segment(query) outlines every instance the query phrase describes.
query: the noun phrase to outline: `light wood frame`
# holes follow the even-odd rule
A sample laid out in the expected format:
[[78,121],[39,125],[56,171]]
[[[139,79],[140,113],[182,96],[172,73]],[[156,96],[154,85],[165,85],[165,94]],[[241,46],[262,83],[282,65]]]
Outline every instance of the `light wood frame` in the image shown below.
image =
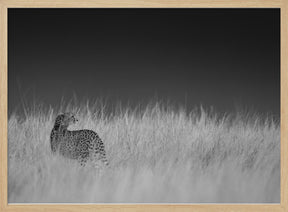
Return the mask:
[[[173,212],[184,211],[288,211],[288,128],[287,124],[288,118],[288,106],[287,102],[288,88],[288,48],[287,44],[288,34],[288,0],[152,0],[56,0],[0,0],[0,25],[1,29],[0,40],[0,178],[0,211],[88,211],[115,211],[119,212],[136,211],[169,211]],[[9,205],[7,197],[7,100],[8,96],[7,81],[7,51],[8,47],[7,38],[7,22],[8,8],[58,8],[56,7],[67,8],[113,8],[117,7],[122,8],[137,8],[141,7],[148,8],[158,8],[162,7],[167,8],[281,8],[281,200],[280,204],[183,204],[179,204],[175,205],[171,204],[113,204],[108,205],[98,204],[75,204],[71,205],[65,204],[29,204]]]

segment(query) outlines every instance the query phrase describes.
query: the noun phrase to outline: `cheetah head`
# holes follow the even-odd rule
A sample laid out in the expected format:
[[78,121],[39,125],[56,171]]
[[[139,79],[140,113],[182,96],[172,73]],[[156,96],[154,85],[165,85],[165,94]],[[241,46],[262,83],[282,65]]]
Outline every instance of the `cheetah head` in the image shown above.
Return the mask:
[[68,128],[68,126],[77,122],[78,120],[76,119],[74,114],[70,112],[66,112],[68,113],[61,114],[57,116],[55,122],[55,126],[58,126],[64,128]]

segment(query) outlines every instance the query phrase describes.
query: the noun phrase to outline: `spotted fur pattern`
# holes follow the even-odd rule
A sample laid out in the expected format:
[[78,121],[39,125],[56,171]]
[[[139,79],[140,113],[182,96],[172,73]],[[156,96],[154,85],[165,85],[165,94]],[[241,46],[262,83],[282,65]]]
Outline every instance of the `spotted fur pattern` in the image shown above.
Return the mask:
[[55,121],[55,123],[50,136],[51,151],[54,153],[59,152],[59,154],[67,158],[73,159],[77,159],[83,167],[90,158],[95,165],[100,161],[104,164],[108,166],[108,160],[107,162],[106,154],[103,143],[98,134],[91,130],[84,130],[70,131],[67,129],[69,125],[74,123],[78,121],[72,113],[63,113],[65,114],[58,115]]

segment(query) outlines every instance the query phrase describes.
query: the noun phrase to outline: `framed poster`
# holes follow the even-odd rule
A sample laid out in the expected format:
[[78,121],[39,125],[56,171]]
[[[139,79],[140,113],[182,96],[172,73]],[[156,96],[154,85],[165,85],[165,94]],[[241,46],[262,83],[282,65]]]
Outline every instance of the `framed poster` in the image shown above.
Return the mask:
[[264,2],[161,2],[154,3],[142,2],[105,3],[99,2],[70,2],[66,1],[42,2],[1,1],[1,12],[1,167],[1,211],[14,210],[88,210],[122,211],[181,210],[256,210],[287,210],[287,159],[283,139],[287,134],[287,115],[285,111],[287,82],[287,6],[280,1]]

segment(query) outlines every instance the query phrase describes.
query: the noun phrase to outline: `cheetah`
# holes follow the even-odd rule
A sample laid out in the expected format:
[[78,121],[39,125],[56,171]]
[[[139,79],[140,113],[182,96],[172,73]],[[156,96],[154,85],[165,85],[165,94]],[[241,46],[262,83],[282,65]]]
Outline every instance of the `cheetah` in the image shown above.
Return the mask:
[[73,113],[68,112],[68,113],[61,114],[56,117],[55,123],[50,136],[50,141],[51,149],[52,153],[58,153],[66,158],[78,160],[81,166],[86,166],[85,165],[90,158],[95,165],[100,161],[107,166],[108,164],[104,147],[104,145],[98,134],[91,130],[86,129],[82,130],[70,131],[67,129],[69,125],[76,123],[78,121]]

